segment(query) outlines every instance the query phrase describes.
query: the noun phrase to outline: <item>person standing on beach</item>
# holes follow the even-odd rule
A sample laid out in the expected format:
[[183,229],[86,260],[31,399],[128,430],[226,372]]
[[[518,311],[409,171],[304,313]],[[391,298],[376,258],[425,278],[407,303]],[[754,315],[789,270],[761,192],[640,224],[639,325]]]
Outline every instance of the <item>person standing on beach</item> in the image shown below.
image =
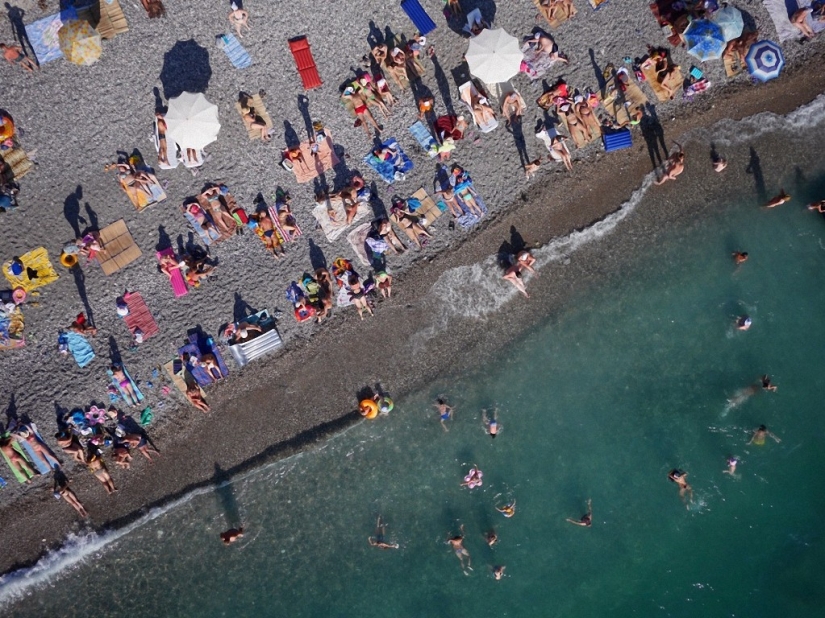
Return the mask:
[[441,425],[445,432],[449,431],[446,422],[452,419],[453,408],[447,404],[443,398],[438,397],[434,405],[439,415],[439,418]]
[[668,477],[669,480],[677,484],[679,488],[679,495],[687,508],[689,508],[689,504],[693,499],[693,488],[686,482],[687,472],[678,469],[674,469],[669,472]]
[[567,518],[566,521],[572,524],[583,527],[591,527],[592,523],[592,499],[588,499],[587,504],[588,512],[579,519],[577,520],[571,518]]

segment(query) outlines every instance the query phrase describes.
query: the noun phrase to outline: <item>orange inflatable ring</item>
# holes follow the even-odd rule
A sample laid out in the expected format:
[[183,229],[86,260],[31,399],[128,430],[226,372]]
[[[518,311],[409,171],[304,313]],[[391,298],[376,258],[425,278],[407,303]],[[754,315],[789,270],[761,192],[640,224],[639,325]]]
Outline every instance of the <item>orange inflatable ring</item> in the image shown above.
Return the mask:
[[359,410],[362,415],[366,418],[370,420],[375,419],[379,413],[379,409],[378,405],[374,400],[370,399],[365,399],[360,402],[359,406]]
[[78,261],[77,255],[63,252],[60,256],[60,261],[63,266],[70,269],[77,265]]
[[0,141],[4,141],[14,136],[15,132],[15,126],[12,118],[6,114],[0,114]]

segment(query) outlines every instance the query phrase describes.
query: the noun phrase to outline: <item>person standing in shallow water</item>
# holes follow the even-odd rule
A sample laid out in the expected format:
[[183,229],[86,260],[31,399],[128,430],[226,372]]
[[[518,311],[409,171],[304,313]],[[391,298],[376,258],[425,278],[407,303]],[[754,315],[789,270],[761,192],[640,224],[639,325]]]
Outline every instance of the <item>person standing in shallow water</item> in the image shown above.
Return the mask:
[[567,518],[566,521],[572,524],[583,527],[591,527],[592,523],[592,500],[588,498],[587,504],[588,512],[579,519],[577,520],[571,518]]
[[677,484],[679,488],[679,495],[687,508],[688,508],[693,499],[693,488],[686,482],[687,472],[678,469],[674,469],[669,472],[668,477],[669,480]]

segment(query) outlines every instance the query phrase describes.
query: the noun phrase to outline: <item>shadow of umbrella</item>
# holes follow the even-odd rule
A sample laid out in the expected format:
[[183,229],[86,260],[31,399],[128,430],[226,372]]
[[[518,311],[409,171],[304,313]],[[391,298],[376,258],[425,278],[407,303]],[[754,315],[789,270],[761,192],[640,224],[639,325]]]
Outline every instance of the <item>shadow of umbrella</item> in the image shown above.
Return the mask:
[[209,54],[207,50],[191,39],[186,41],[178,41],[169,51],[164,54],[164,60],[160,76],[165,98],[169,99],[178,96],[183,92],[202,93],[206,91],[212,73],[209,61]]

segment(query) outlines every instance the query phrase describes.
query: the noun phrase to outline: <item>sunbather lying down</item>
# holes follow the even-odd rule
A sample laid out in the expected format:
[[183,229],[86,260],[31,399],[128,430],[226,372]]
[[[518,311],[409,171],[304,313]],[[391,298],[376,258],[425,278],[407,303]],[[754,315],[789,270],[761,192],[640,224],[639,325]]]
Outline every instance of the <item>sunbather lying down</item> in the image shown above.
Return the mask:
[[241,107],[242,117],[244,124],[247,129],[252,129],[259,130],[261,134],[261,139],[266,142],[271,141],[271,135],[265,121],[257,112],[254,107],[250,107],[248,104]]

